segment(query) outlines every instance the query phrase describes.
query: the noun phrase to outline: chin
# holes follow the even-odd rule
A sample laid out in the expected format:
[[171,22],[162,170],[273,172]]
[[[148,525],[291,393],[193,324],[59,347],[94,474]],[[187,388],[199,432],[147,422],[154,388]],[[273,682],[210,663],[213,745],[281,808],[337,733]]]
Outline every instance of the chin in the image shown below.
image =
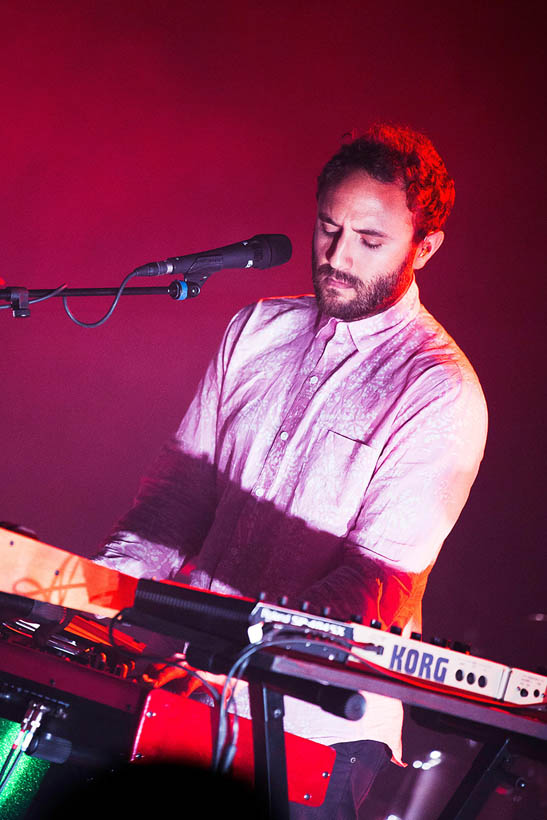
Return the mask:
[[318,305],[322,313],[328,316],[347,321],[351,321],[366,317],[369,312],[363,313],[362,308],[356,301],[355,298],[350,299],[346,299],[328,294],[320,294],[318,297]]

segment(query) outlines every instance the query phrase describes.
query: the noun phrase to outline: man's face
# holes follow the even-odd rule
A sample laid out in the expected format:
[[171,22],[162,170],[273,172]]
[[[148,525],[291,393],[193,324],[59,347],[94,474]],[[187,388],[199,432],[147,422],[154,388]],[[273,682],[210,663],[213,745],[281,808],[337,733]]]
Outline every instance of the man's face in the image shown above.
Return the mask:
[[363,171],[355,171],[340,182],[324,191],[318,202],[318,211],[313,240],[313,283],[319,306],[324,313],[347,321],[352,321],[383,311],[402,297],[412,282],[416,246],[413,241],[414,230],[411,213],[407,207],[405,191],[399,183],[384,183],[376,180]]

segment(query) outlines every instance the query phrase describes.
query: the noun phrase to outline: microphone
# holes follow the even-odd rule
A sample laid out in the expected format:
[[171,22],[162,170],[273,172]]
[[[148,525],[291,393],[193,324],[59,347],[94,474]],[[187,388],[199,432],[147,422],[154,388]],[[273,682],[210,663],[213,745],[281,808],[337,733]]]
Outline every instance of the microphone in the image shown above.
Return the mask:
[[137,275],[154,276],[168,274],[183,275],[185,279],[195,282],[204,282],[211,273],[227,268],[252,268],[264,269],[286,263],[291,258],[292,250],[291,240],[286,236],[279,234],[259,234],[247,240],[207,251],[173,257],[157,262],[149,263],[139,267],[133,272]]

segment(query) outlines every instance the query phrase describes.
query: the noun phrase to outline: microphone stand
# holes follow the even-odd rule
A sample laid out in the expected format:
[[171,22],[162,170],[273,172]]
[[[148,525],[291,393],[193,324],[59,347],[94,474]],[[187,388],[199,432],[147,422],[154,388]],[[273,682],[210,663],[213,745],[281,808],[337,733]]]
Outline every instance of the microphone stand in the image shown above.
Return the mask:
[[[24,287],[7,287],[0,290],[0,300],[10,303],[14,318],[26,318],[30,316],[30,305],[36,302],[56,297],[67,297],[116,296],[120,293],[120,287],[100,287],[41,289],[28,289]],[[168,295],[173,299],[180,301],[198,296],[200,292],[200,286],[197,282],[190,280],[174,280],[167,286],[157,286],[127,287],[122,290],[121,295],[135,295],[139,296],[158,295]]]
[[[83,327],[99,327],[110,317],[123,293],[131,295],[149,295],[166,294],[179,302],[199,295],[201,286],[211,274],[224,268],[254,268],[263,269],[289,262],[293,248],[288,237],[278,234],[255,236],[248,240],[201,253],[172,257],[163,261],[150,263],[137,267],[125,277],[118,289],[112,288],[68,288],[64,284],[52,290],[29,290],[24,287],[8,287],[0,290],[0,301],[7,301],[10,305],[0,305],[0,310],[11,308],[15,318],[26,318],[30,316],[30,305],[57,296],[62,296],[65,311],[71,320]],[[81,322],[72,315],[67,304],[67,296],[92,296],[113,294],[114,300],[106,315],[96,322]],[[183,279],[175,280],[167,287],[142,287],[126,288],[127,283],[134,277],[160,276],[165,274],[182,275]]]

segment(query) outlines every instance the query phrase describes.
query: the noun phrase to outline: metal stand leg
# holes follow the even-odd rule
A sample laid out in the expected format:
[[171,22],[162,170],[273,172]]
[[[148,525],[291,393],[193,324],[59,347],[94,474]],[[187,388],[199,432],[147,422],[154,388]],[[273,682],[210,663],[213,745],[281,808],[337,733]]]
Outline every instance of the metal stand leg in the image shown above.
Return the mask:
[[510,738],[504,738],[498,740],[485,743],[468,772],[438,818],[438,820],[475,820],[492,791],[504,777],[504,767],[507,761],[508,755],[507,751]]
[[249,683],[249,690],[253,735],[255,772],[255,786],[259,795],[263,795],[266,809],[272,820],[289,820],[287,775],[283,719],[284,715],[283,695],[270,689],[262,683]]

